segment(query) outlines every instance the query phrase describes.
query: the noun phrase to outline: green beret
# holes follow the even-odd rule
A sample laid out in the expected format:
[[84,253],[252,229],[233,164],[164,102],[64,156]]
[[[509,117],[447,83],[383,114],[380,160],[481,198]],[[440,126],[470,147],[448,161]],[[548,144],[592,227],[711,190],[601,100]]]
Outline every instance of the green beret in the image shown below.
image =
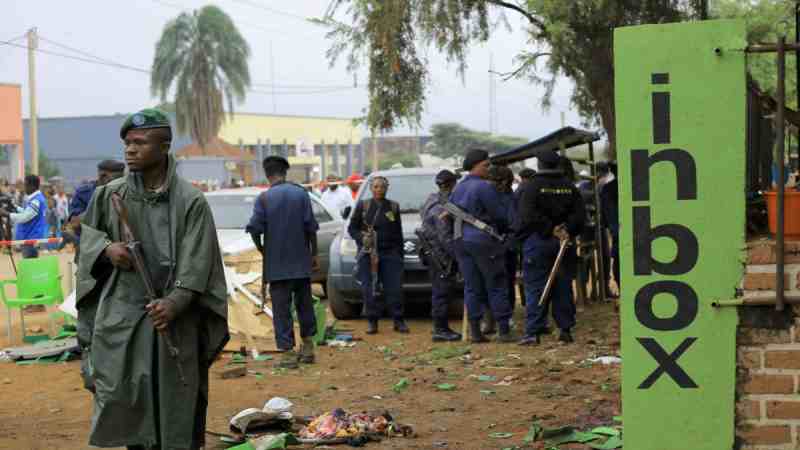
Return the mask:
[[148,108],[142,110],[127,117],[122,126],[120,132],[121,139],[125,139],[127,132],[134,129],[172,128],[168,118],[164,113],[156,109]]

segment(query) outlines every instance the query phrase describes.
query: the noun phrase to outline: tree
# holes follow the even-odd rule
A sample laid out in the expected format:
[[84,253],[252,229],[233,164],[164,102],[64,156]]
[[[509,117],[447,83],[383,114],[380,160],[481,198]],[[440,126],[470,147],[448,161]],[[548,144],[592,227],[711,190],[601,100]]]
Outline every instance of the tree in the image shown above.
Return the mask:
[[234,101],[240,103],[244,100],[246,92],[250,85],[248,61],[250,48],[228,15],[215,6],[207,6],[192,13],[183,13],[166,25],[157,44],[151,76],[151,94],[159,98],[162,104],[168,102],[168,95],[174,90],[177,132],[184,134],[190,134],[193,140],[203,148],[217,135],[225,118],[224,106],[227,102],[228,113],[233,113]]
[[470,148],[482,148],[491,153],[501,153],[527,143],[525,138],[518,137],[493,135],[487,132],[481,132],[469,129],[459,124],[453,123],[442,123],[432,125],[431,129],[432,137],[431,154],[441,158],[455,158],[459,163]]
[[394,165],[400,163],[404,168],[421,167],[421,162],[418,154],[412,153],[389,153],[387,154],[381,154],[379,161],[379,170],[386,170],[391,169]]
[[[681,21],[701,16],[706,0],[521,0],[517,2],[502,0],[332,0],[325,18],[316,21],[332,27],[327,37],[333,41],[327,55],[332,65],[345,54],[348,69],[352,71],[365,63],[369,65],[369,103],[365,120],[370,129],[387,131],[400,124],[417,125],[423,112],[428,74],[427,62],[417,49],[432,46],[456,64],[458,73],[463,77],[469,45],[487,41],[493,33],[502,32],[507,13],[522,16],[526,22],[531,48],[516,56],[517,67],[506,76],[525,79],[545,87],[543,107],[549,106],[557,75],[565,75],[575,83],[571,101],[587,124],[600,123],[605,128],[612,150],[615,143],[613,50],[613,29],[620,26]],[[346,9],[350,23],[335,19],[336,14]],[[541,59],[545,60],[542,71],[536,63]],[[496,15],[501,19],[496,24],[491,19]]]
[[[795,0],[719,0],[713,4],[712,14],[717,17],[726,18],[741,18],[745,20],[747,27],[747,42],[752,43],[774,43],[781,35],[789,37],[789,41],[794,41],[794,16]],[[747,58],[748,71],[753,78],[764,91],[774,96],[777,79],[777,69],[775,53],[768,54],[749,54]],[[795,67],[796,61],[792,53],[788,53],[786,60],[786,93],[787,103],[791,106],[797,106],[797,87]]]
[[60,169],[56,163],[48,158],[42,149],[40,149],[39,156],[39,172],[41,173],[35,174],[33,173],[31,167],[26,162],[25,167],[25,174],[31,174],[38,175],[45,180],[48,180],[53,177],[62,175]]

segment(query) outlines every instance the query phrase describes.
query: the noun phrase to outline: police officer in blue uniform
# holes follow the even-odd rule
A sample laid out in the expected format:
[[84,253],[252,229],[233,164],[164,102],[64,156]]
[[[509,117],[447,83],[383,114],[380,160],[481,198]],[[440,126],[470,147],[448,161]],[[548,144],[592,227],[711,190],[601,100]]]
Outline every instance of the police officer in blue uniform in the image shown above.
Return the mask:
[[[271,188],[259,196],[255,203],[253,215],[246,229],[251,236],[257,248],[264,255],[263,266],[263,281],[268,282],[273,311],[274,328],[277,347],[284,354],[277,366],[292,369],[297,368],[299,363],[310,364],[314,362],[314,344],[312,340],[317,328],[311,293],[311,273],[319,268],[317,257],[317,233],[319,226],[314,216],[309,195],[302,186],[286,181],[286,175],[290,165],[284,157],[270,156],[263,160],[263,167]],[[302,342],[299,356],[294,352],[295,338],[291,308],[293,302],[296,308]]]
[[[371,178],[369,187],[373,198],[362,200],[357,203],[348,227],[348,233],[358,244],[358,278],[360,282],[368,323],[367,334],[376,334],[378,330],[378,322],[383,310],[381,300],[386,299],[394,321],[394,330],[399,333],[409,333],[409,329],[404,319],[403,296],[402,287],[404,260],[404,243],[400,209],[398,203],[390,200],[386,197],[389,186],[388,180],[380,175]],[[377,252],[378,261],[377,274],[378,280],[373,281],[371,257],[364,248]],[[383,296],[374,288],[380,284],[382,288]],[[375,238],[377,242],[367,242]]]
[[561,240],[569,241],[580,233],[584,223],[585,214],[583,201],[577,189],[563,174],[559,155],[552,151],[545,151],[538,155],[540,169],[531,182],[521,185],[518,209],[519,217],[514,227],[517,238],[523,240],[523,275],[527,300],[525,334],[519,344],[524,345],[539,344],[539,335],[545,333],[549,306],[552,302],[554,320],[561,331],[559,340],[566,343],[573,342],[571,331],[575,324],[575,309],[572,290],[572,281],[575,276],[575,255],[574,246],[570,246],[563,260],[548,299],[539,307],[539,301],[557,256]]
[[[602,219],[604,228],[608,229],[611,235],[611,252],[609,257],[603,260],[607,261],[613,257],[613,263],[611,269],[618,287],[621,287],[619,257],[619,218],[617,166],[616,162],[613,162],[608,165],[610,171],[614,176],[613,180],[603,185],[600,191],[600,201],[602,213]],[[607,253],[608,243],[604,242],[603,247],[604,253]],[[605,269],[607,275],[609,272],[609,266],[606,261]],[[612,292],[609,288],[606,292]]]
[[[464,293],[470,328],[470,340],[474,343],[488,342],[481,329],[481,321],[486,307],[491,308],[499,330],[498,342],[507,343],[513,341],[510,330],[511,305],[508,296],[507,274],[505,264],[506,248],[493,237],[464,220],[462,237],[456,236],[456,256],[465,281]],[[465,212],[490,225],[496,230],[508,227],[508,216],[502,200],[494,186],[487,180],[489,169],[489,155],[485,150],[473,149],[468,152],[464,160],[463,169],[470,172],[456,187],[450,198],[451,202]]]
[[[424,234],[438,241],[433,244],[443,250],[452,262],[455,258],[455,251],[453,247],[452,232],[449,222],[445,220],[443,205],[448,201],[451,193],[456,185],[458,178],[454,173],[448,170],[442,170],[435,176],[435,182],[438,187],[439,191],[430,195],[421,210],[422,226]],[[433,342],[449,341],[461,341],[462,335],[454,331],[449,327],[448,318],[448,308],[457,284],[454,277],[455,273],[442,273],[433,262],[429,262],[429,266],[432,286],[432,306],[431,313],[433,321],[433,334],[432,338]],[[430,255],[431,259],[436,255]]]
[[77,262],[79,255],[80,225],[80,216],[84,213],[88,206],[95,190],[98,186],[102,186],[113,180],[124,176],[125,165],[123,162],[115,160],[103,160],[97,166],[97,179],[80,185],[76,189],[70,201],[69,208],[69,215],[67,221],[67,229],[63,234],[64,240],[64,244],[71,242],[75,244],[75,261]]

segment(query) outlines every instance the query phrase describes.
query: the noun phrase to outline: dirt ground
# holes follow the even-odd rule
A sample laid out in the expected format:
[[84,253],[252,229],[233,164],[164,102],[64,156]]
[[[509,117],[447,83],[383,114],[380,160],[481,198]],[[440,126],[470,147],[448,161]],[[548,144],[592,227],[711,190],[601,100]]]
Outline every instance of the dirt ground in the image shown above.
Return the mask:
[[[514,344],[486,344],[469,346],[469,357],[438,358],[443,347],[464,348],[464,344],[433,344],[430,338],[431,320],[422,318],[409,320],[411,335],[394,334],[389,321],[382,322],[381,333],[373,337],[364,334],[366,324],[363,320],[337,322],[337,328],[352,329],[354,336],[364,339],[351,348],[319,347],[317,364],[288,372],[273,369],[270,362],[249,362],[250,375],[224,381],[217,376],[232,356],[228,352],[212,368],[208,431],[228,432],[228,420],[240,410],[251,407],[261,408],[272,396],[288,397],[294,404],[295,415],[319,414],[338,407],[351,411],[389,410],[399,422],[414,426],[417,438],[395,438],[367,445],[372,449],[428,449],[439,448],[473,450],[497,449],[522,446],[522,439],[535,419],[546,427],[571,425],[581,428],[610,423],[619,413],[620,366],[585,363],[586,358],[618,354],[619,346],[619,325],[611,303],[590,305],[579,311],[575,345],[560,345],[555,334],[545,337],[540,347],[520,347]],[[78,362],[25,366],[0,362],[0,449],[56,449],[73,450],[89,448],[86,444],[92,408],[91,395],[81,387]],[[10,263],[0,260],[0,279],[11,276]],[[404,377],[411,384],[402,392],[394,392],[391,387]],[[47,325],[46,314],[32,314],[31,323]],[[455,391],[439,391],[435,386],[440,383],[456,384]],[[0,347],[7,346],[4,320],[0,326]],[[208,436],[208,448],[223,448],[214,436]],[[491,433],[513,433],[511,438],[490,438]],[[514,321],[522,323],[522,310],[517,305]],[[480,381],[479,375],[491,375],[495,381]],[[20,333],[15,311],[14,333]],[[452,321],[451,326],[460,330],[460,322]],[[61,254],[65,262],[71,255]]]

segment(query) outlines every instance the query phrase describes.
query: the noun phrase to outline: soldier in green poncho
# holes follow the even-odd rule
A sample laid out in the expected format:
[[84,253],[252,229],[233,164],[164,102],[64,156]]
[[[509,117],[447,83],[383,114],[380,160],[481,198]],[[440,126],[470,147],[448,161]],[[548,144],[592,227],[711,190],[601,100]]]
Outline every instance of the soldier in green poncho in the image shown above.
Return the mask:
[[[147,109],[128,117],[119,133],[125,144],[125,158],[130,174],[97,189],[82,221],[81,257],[78,273],[78,333],[83,352],[82,372],[86,386],[94,393],[94,408],[89,444],[100,447],[126,447],[130,449],[197,449],[203,446],[208,398],[208,374],[210,366],[228,339],[226,289],[222,260],[210,209],[202,193],[177,176],[175,160],[170,154],[171,132],[169,121],[161,111]],[[128,220],[141,248],[158,300],[148,301],[140,275],[132,270],[131,256],[121,238],[119,217],[112,206],[111,195],[117,192],[128,211]],[[168,333],[179,354],[177,359],[171,357],[163,333]],[[185,375],[185,383],[179,376],[178,363]]]

